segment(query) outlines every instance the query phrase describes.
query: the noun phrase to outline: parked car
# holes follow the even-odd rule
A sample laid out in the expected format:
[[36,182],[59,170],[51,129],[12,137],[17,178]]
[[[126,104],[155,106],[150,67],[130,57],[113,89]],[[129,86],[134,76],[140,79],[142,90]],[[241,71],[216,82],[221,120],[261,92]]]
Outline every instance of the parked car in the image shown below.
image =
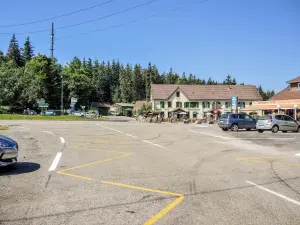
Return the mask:
[[17,142],[6,136],[0,135],[0,167],[6,166],[10,166],[16,163],[17,162],[18,152],[18,146]]
[[41,115],[48,116],[56,116],[56,114],[55,110],[45,110],[47,111],[43,111],[42,110]]
[[257,120],[246,114],[242,113],[228,113],[230,114],[225,114],[221,115],[219,123],[219,127],[222,128],[223,131],[228,131],[226,130],[230,129],[233,131],[237,131],[240,129],[245,129],[249,131],[252,129],[256,129],[256,124]]
[[85,116],[85,112],[79,111],[75,111],[72,115],[74,116],[83,117]]
[[95,112],[87,112],[85,115],[85,117],[90,118],[95,118],[97,116]]
[[278,133],[276,132],[281,131],[284,133],[288,132],[286,131],[300,132],[300,126],[296,120],[295,120],[291,117],[286,115],[276,114],[272,114],[268,115],[265,115],[259,118],[256,125],[257,130],[260,134],[267,130],[267,131],[271,131],[274,133]]

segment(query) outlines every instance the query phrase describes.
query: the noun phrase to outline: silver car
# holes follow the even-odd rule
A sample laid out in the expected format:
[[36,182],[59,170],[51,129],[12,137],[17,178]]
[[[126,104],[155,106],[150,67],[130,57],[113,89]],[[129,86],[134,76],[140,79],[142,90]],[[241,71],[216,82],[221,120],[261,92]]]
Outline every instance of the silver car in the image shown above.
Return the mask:
[[296,120],[295,120],[291,117],[286,115],[276,114],[271,114],[269,115],[265,115],[263,116],[257,121],[256,126],[257,131],[260,133],[264,132],[265,130],[269,130],[273,132],[274,133],[278,133],[276,132],[281,131],[284,133],[288,132],[286,131],[300,132],[300,126]]
[[6,136],[0,135],[0,167],[13,165],[13,164],[17,162],[18,152],[18,146],[17,142]]

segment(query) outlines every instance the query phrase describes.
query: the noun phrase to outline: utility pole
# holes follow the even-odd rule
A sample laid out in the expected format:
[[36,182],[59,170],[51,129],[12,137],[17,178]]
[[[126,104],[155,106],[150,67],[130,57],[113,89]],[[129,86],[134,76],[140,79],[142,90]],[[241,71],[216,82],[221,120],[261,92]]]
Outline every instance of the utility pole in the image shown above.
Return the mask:
[[65,115],[64,114],[63,99],[63,77],[61,74],[61,116]]
[[53,22],[51,28],[51,32],[50,39],[51,37],[50,42],[51,42],[50,45],[51,56],[53,59],[54,53],[53,55],[54,47],[54,24]]

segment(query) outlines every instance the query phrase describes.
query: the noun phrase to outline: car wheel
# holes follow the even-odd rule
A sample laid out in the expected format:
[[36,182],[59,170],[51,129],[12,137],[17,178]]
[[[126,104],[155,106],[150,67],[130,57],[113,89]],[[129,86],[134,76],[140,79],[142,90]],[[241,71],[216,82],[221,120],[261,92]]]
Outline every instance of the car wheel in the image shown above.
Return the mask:
[[300,126],[299,126],[296,132],[300,133]]
[[245,130],[250,131],[251,131],[251,128]]
[[260,129],[256,131],[260,132],[258,133],[263,133],[264,131]]
[[272,127],[272,131],[273,133],[277,133],[279,131],[279,127],[276,125]]
[[231,127],[231,130],[235,132],[239,131],[237,130],[239,129],[237,124],[233,124]]
[[228,128],[222,128],[223,131],[228,131]]
[[282,133],[287,133],[287,131],[282,131]]

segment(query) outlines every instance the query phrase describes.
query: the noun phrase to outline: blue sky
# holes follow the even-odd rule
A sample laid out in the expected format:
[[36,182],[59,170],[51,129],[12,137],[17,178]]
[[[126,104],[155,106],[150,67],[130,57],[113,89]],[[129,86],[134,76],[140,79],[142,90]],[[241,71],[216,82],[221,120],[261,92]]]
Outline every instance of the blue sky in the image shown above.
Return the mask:
[[[94,59],[105,60],[119,59],[123,63],[140,63],[146,67],[149,61],[157,65],[160,71],[169,71],[171,66],[176,73],[192,73],[202,79],[212,78],[222,82],[228,73],[239,81],[249,84],[262,85],[264,89],[273,89],[278,92],[286,86],[286,81],[300,75],[300,0],[209,0],[203,3],[195,4],[196,0],[159,0],[151,4],[113,17],[87,24],[66,29],[56,30],[55,55],[60,63],[66,63],[76,55],[80,58],[87,57]],[[28,22],[58,15],[101,3],[108,0],[87,0],[83,1],[63,0],[42,1],[38,0],[25,1],[15,0],[1,2],[0,25],[5,25]],[[97,8],[53,21],[56,27],[64,26],[97,18],[120,11],[127,8],[144,3],[150,0],[114,0],[113,2]],[[49,32],[29,35],[37,52],[49,55]],[[0,28],[0,33],[14,33],[50,29],[51,21],[18,27]],[[62,38],[112,26],[138,19],[142,19],[157,13],[158,16],[150,19],[109,30],[80,35],[67,39]],[[11,34],[0,34],[0,50],[6,52]],[[26,34],[16,34],[22,47]],[[186,6],[178,11],[170,11],[181,6]]]

